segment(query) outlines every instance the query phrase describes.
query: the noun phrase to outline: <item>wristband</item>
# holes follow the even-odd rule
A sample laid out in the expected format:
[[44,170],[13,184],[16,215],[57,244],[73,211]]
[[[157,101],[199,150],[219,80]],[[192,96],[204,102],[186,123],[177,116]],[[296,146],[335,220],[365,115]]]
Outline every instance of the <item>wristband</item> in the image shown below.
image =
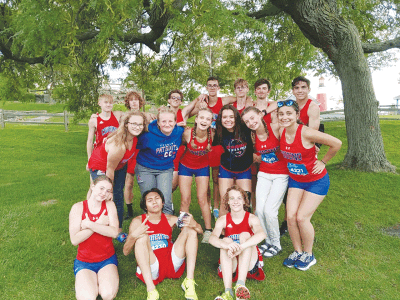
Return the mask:
[[321,159],[320,161],[325,165],[327,164]]

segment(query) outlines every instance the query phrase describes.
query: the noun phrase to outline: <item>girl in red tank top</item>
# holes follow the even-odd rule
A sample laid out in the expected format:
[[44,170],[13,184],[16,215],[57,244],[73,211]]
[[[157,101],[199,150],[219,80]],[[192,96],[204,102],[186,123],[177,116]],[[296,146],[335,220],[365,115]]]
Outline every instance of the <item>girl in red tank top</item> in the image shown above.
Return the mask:
[[260,163],[260,169],[257,176],[256,195],[256,215],[260,218],[261,225],[266,234],[266,238],[264,244],[260,248],[264,256],[269,257],[277,255],[281,250],[278,216],[279,207],[281,206],[288,183],[288,171],[280,149],[279,134],[279,126],[275,123],[265,123],[262,112],[258,109],[254,107],[247,107],[241,116],[247,127],[251,129],[255,140],[255,147],[257,158]]
[[204,108],[199,110],[198,114],[195,120],[195,124],[193,129],[187,128],[183,135],[183,141],[187,146],[186,150],[180,161],[179,172],[179,184],[181,195],[181,204],[180,211],[189,212],[189,208],[191,200],[191,195],[192,177],[195,176],[198,202],[201,209],[205,225],[206,231],[203,238],[203,243],[208,242],[209,235],[211,234],[211,215],[207,198],[207,193],[209,181],[209,154],[211,147],[213,137],[213,133],[210,128],[213,116],[211,110],[207,108]]
[[[308,270],[312,265],[316,264],[316,260],[312,252],[313,243],[315,234],[314,229],[311,223],[311,217],[328,192],[329,186],[329,177],[325,168],[326,163],[334,156],[341,146],[341,141],[334,137],[302,125],[297,122],[300,115],[299,106],[294,100],[278,101],[278,117],[281,128],[280,132],[281,138],[281,151],[287,163],[289,174],[289,187],[287,201],[287,219],[289,231],[295,251],[286,259],[283,264],[290,268],[294,267],[300,270]],[[321,160],[317,160],[315,153],[315,143],[320,143],[328,146],[329,150]]]
[[[118,234],[118,218],[115,204],[109,200],[112,192],[112,181],[105,176],[100,176],[94,182],[91,195],[88,200],[76,203],[72,207],[69,216],[69,228],[70,238],[73,245],[78,245],[78,252],[74,264],[74,271],[76,278],[75,286],[77,298],[84,298],[88,291],[100,291],[100,296],[113,295],[112,300],[118,292],[118,284],[119,280],[117,267],[118,263],[112,241],[112,238],[116,238]],[[91,280],[94,275],[97,279],[98,274],[109,279],[106,281]],[[92,296],[96,298],[99,292]]]

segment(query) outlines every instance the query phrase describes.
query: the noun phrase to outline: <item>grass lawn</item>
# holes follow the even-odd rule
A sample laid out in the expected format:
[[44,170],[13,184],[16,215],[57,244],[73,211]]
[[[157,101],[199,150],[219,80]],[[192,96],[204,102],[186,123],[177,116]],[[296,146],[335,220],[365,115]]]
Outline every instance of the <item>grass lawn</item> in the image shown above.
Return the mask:
[[[62,126],[42,125],[23,125],[7,124],[6,128],[0,131],[0,155],[2,163],[0,168],[0,299],[74,299],[74,286],[73,263],[77,249],[70,244],[68,231],[68,214],[73,203],[84,200],[89,182],[89,174],[85,169],[87,128],[72,125],[67,133]],[[383,233],[383,229],[400,223],[400,176],[395,174],[374,174],[336,169],[346,152],[345,122],[328,122],[325,131],[344,141],[342,150],[327,166],[331,181],[330,192],[316,212],[312,220],[316,231],[314,250],[318,263],[306,273],[281,266],[284,258],[293,251],[290,239],[287,235],[282,238],[283,254],[271,259],[264,259],[267,278],[264,282],[247,281],[253,299],[400,299],[400,273],[398,268],[400,259],[400,239]],[[199,244],[198,260],[195,274],[199,299],[213,299],[223,288],[223,281],[217,277],[216,268],[219,251],[210,245]],[[133,253],[126,257],[122,253],[122,245],[117,242],[115,246],[119,261],[120,287],[117,299],[145,299],[146,288],[135,276],[136,265]],[[400,161],[398,146],[400,142],[400,123],[396,121],[380,121],[387,157],[399,169]],[[157,287],[163,299],[184,299],[180,286],[182,280],[166,280]],[[191,211],[202,225],[201,212],[193,195]],[[135,215],[140,214],[138,186],[135,186]],[[178,190],[174,195],[174,207],[179,207],[180,194]],[[124,221],[124,228],[128,229],[129,223]],[[283,215],[283,208],[280,209],[280,220]],[[321,155],[327,150],[323,147]],[[191,195],[195,194],[195,186]]]

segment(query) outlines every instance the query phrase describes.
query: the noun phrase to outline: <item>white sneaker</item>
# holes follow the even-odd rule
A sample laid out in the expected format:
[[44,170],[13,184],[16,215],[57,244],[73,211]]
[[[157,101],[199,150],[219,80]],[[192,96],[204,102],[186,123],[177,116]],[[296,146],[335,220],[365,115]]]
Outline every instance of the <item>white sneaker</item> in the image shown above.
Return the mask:
[[210,235],[211,237],[212,232],[208,230],[206,230],[205,232],[204,230],[203,238],[201,242],[202,243],[208,243],[209,241]]

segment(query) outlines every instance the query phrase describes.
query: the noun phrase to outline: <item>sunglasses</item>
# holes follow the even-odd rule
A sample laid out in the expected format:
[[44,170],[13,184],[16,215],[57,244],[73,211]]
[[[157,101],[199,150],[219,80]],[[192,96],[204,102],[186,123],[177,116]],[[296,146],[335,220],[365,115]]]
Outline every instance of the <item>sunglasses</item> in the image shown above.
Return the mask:
[[169,99],[176,100],[181,100],[181,98],[179,97],[173,96]]
[[288,100],[282,101],[278,101],[277,103],[277,107],[279,108],[285,106],[293,106],[295,103],[295,101],[290,99]]

